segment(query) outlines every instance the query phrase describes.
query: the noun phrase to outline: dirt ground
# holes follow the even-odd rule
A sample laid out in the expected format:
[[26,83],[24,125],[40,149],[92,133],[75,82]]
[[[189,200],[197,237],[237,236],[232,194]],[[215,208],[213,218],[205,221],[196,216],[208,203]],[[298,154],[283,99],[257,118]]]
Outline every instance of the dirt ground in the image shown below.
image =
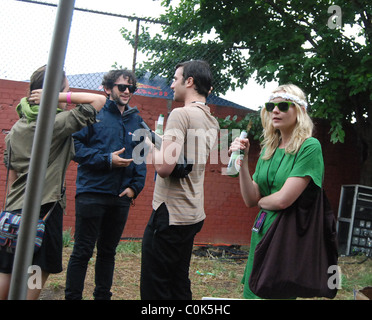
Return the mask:
[[[190,266],[190,279],[192,284],[193,300],[200,300],[204,297],[215,297],[237,299],[242,299],[243,287],[240,282],[243,275],[248,253],[247,248],[234,246],[226,247],[203,246],[195,247]],[[136,243],[133,249],[133,243],[128,251],[125,244],[121,245],[124,249],[117,250],[115,270],[112,292],[112,300],[140,300],[139,288],[140,278],[140,243]],[[342,277],[342,283],[335,300],[354,300],[354,290],[360,290],[365,287],[372,286],[372,259],[364,256],[357,257],[340,257],[339,261]],[[72,246],[64,248],[63,259],[64,272],[50,276],[40,297],[41,300],[64,300],[65,273]],[[93,300],[94,280],[94,255],[89,264],[83,296],[84,300]]]

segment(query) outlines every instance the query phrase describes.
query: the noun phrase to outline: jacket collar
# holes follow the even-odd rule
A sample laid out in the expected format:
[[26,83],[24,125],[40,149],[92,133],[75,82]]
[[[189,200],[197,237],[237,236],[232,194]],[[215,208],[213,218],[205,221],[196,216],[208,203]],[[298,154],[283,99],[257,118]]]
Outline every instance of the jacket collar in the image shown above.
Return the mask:
[[[107,99],[106,103],[106,107],[108,111],[113,112],[111,113],[119,112],[119,110],[115,101],[108,99]],[[139,113],[139,111],[136,106],[134,107],[130,107],[128,104],[127,107],[125,111],[123,112],[122,116],[125,117],[133,113]]]

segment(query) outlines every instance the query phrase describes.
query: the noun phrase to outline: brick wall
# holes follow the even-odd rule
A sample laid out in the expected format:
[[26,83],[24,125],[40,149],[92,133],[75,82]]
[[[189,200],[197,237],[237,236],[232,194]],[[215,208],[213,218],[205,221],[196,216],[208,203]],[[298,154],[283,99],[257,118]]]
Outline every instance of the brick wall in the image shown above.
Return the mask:
[[[205,179],[205,208],[207,216],[202,231],[198,234],[195,242],[241,244],[248,244],[250,240],[251,228],[255,216],[258,212],[257,208],[250,209],[246,208],[240,194],[238,179],[221,175],[222,164],[207,164]],[[326,169],[325,186],[328,196],[336,214],[338,209],[338,204],[341,186],[345,184],[357,184],[359,180],[360,170],[356,136],[350,127],[347,131],[345,144],[333,144],[329,142],[329,127],[326,121],[316,120],[317,131],[316,136],[322,144]],[[20,99],[27,94],[28,83],[23,82],[0,80],[0,127],[2,131],[2,136],[0,140],[0,203],[3,204],[6,175],[6,171],[2,163],[5,135],[18,118],[15,109]],[[141,238],[151,212],[151,206],[154,183],[154,168],[149,164],[145,188],[135,201],[135,206],[131,208],[127,224],[122,237]],[[160,98],[152,98],[141,96],[133,96],[130,106],[137,106],[144,120],[153,127],[160,113],[167,115],[169,110],[182,105]],[[66,190],[67,202],[66,214],[64,218],[64,229],[70,228],[74,231],[74,203],[76,170],[77,166],[76,162],[71,162],[66,176],[67,192]],[[217,117],[224,117],[228,115],[235,115],[244,116],[247,111],[229,107],[222,107],[211,105],[211,110]],[[253,173],[259,153],[259,146],[257,142],[252,142],[249,167]]]

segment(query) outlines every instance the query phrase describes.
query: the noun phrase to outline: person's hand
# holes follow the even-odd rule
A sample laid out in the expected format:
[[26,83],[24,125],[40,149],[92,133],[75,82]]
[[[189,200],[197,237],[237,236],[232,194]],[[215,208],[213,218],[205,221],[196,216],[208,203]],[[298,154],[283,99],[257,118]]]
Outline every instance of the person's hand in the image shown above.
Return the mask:
[[123,153],[125,150],[125,148],[121,148],[123,149],[116,151],[112,153],[112,167],[125,167],[129,166],[133,159],[129,159],[121,158],[119,155]]
[[28,99],[29,103],[33,105],[39,105],[40,103],[41,98],[42,94],[42,89],[37,89],[32,91],[29,98]]
[[246,139],[240,139],[238,136],[232,143],[228,151],[228,153],[229,157],[232,153],[232,152],[240,150],[244,150],[244,154],[247,155],[250,147],[250,144],[249,139],[245,138]]
[[130,187],[126,188],[122,193],[120,193],[119,197],[123,197],[125,195],[130,198],[133,198],[135,194],[133,190],[134,189],[132,189]]

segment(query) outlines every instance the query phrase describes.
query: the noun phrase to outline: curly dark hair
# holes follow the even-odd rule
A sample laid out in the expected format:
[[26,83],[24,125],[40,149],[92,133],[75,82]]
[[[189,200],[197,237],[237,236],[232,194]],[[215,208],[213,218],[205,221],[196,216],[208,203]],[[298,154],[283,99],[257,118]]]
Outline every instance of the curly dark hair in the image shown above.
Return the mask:
[[136,77],[134,73],[126,69],[122,69],[124,70],[112,70],[105,74],[103,78],[102,83],[103,87],[108,88],[106,89],[111,89],[113,88],[115,83],[120,76],[123,76],[124,79],[128,77],[128,82],[133,85],[136,86],[137,81]]

